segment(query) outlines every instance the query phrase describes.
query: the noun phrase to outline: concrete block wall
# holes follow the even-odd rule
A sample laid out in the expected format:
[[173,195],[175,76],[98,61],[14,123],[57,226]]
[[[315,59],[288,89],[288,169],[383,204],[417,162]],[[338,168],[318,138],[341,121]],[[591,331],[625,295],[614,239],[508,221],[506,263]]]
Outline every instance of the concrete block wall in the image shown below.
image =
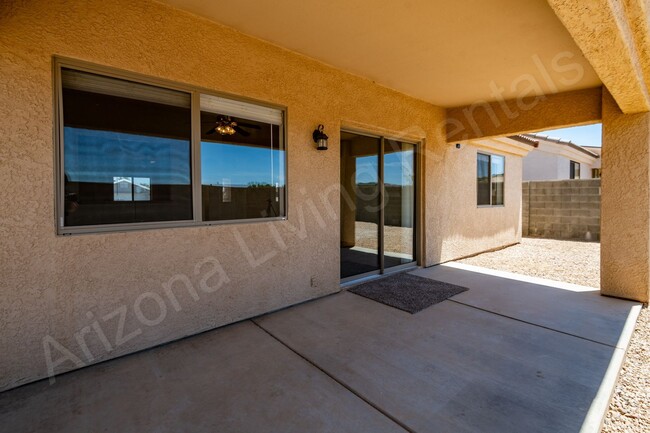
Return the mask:
[[522,235],[528,237],[596,241],[600,241],[600,179],[591,179],[587,180],[533,181],[522,182]]

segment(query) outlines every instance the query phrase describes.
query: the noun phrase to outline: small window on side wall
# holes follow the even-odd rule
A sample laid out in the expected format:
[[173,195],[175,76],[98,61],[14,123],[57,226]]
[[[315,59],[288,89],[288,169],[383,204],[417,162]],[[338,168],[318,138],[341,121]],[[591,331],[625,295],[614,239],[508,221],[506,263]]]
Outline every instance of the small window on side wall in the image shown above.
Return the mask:
[[497,155],[491,155],[479,153],[477,155],[477,206],[499,206],[504,204],[505,186],[505,157]]

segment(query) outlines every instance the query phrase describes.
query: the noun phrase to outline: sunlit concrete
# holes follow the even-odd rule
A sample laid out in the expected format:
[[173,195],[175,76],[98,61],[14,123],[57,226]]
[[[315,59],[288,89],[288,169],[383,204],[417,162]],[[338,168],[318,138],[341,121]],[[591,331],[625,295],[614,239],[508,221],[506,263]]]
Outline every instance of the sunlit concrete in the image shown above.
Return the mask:
[[634,305],[640,305],[623,300],[601,296],[598,289],[491,270],[463,264],[452,263],[414,271],[416,275],[460,285],[471,289],[454,297],[457,302],[522,321],[604,344],[623,348],[627,346],[628,341],[619,341],[629,313]]

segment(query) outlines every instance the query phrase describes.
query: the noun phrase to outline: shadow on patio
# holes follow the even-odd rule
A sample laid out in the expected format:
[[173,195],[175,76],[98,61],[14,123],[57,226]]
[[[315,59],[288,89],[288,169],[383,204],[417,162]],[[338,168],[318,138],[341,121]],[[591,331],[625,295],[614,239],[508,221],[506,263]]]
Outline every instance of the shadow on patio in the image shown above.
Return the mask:
[[453,264],[415,270],[415,274],[467,287],[471,290],[414,315],[344,292],[58,377],[55,386],[42,381],[0,394],[0,430],[14,433],[31,431],[208,432],[218,431],[351,432],[415,431],[420,432],[577,432],[582,428],[597,431],[639,310],[639,304],[600,296],[596,290]]

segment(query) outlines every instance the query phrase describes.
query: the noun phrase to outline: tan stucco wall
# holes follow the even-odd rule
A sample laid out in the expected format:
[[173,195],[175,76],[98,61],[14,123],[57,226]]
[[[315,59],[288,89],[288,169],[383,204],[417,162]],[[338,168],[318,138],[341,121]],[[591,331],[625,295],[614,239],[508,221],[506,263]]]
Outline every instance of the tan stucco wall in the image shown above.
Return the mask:
[[451,142],[490,137],[506,136],[572,126],[585,125],[599,122],[601,118],[601,108],[602,94],[601,87],[546,95],[538,97],[529,97],[524,92],[520,98],[509,100],[502,100],[490,103],[479,101],[471,105],[447,109],[448,122],[447,129],[447,140]]
[[[0,390],[47,376],[42,340],[49,335],[87,364],[128,353],[339,290],[338,194],[331,192],[332,213],[320,198],[339,183],[339,125],[356,125],[425,139],[425,192],[426,265],[518,241],[518,200],[520,163],[515,157],[507,160],[508,207],[499,209],[475,209],[475,151],[469,145],[459,150],[446,144],[443,130],[444,110],[194,16],[153,2],[107,1],[67,2],[56,0],[2,3],[0,11],[0,212],[0,332],[2,352],[0,359]],[[288,221],[56,237],[54,221],[52,55],[64,56],[288,106]],[[321,122],[330,136],[330,151],[320,153],[313,148],[310,132]],[[146,318],[162,317],[159,323],[149,326],[137,318],[136,305]],[[125,318],[122,343],[115,340],[122,313]],[[163,286],[171,281],[179,312]],[[55,369],[59,372],[79,367],[68,360]],[[199,300],[193,300],[183,282],[190,281]],[[88,362],[78,341],[84,341],[93,360]],[[161,300],[167,314],[161,314],[155,300]],[[62,352],[53,350],[53,360],[61,358]]]
[[597,0],[547,0],[553,9],[600,78],[605,86],[611,93],[624,113],[636,113],[648,111],[650,107],[650,95],[645,81],[650,75],[650,57],[647,52],[648,48],[648,19],[647,0],[627,0],[623,1]]
[[601,294],[632,299],[647,303],[650,298],[650,113],[624,115],[609,92],[604,92],[603,105],[603,138],[601,218]]
[[[447,261],[521,241],[521,203],[522,157],[464,143],[460,149],[453,148],[444,163],[434,169],[436,173],[428,173],[436,182],[436,195],[426,197],[428,210],[426,235],[427,250],[432,256],[431,264]],[[486,207],[478,207],[476,193],[476,158],[479,151],[483,153],[506,155],[504,206]]]

